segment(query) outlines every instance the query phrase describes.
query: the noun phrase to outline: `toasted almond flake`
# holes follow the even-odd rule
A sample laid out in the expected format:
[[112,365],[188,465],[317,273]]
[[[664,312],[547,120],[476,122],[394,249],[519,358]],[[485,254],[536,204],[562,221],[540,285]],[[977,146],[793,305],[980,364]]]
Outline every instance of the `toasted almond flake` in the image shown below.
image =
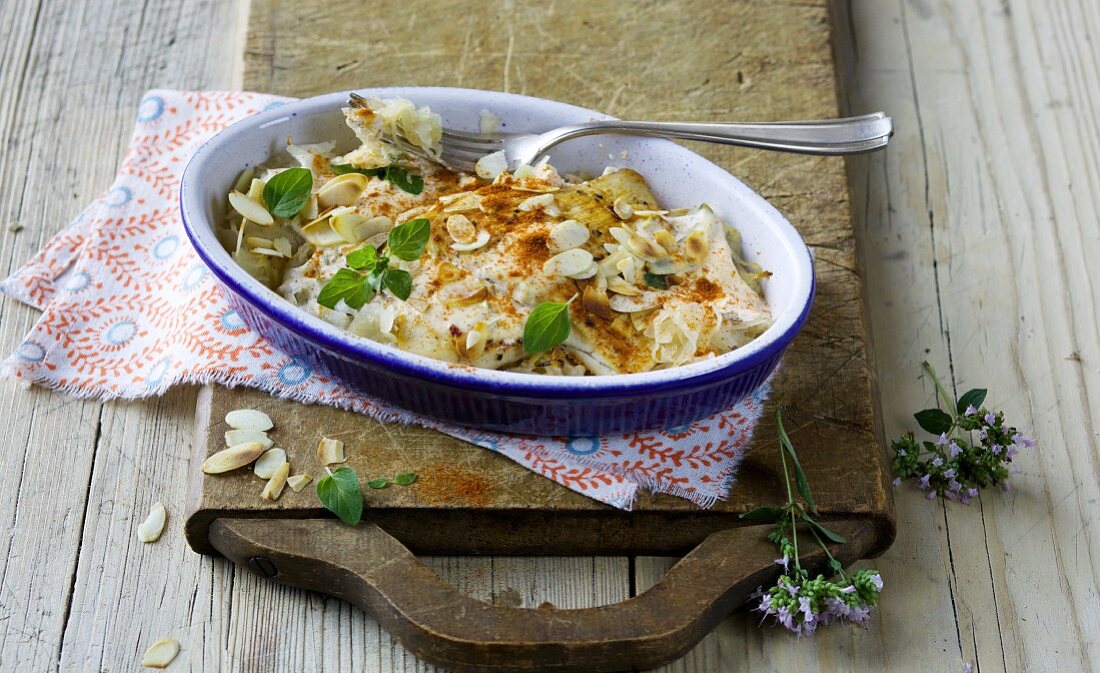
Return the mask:
[[568,276],[573,279],[580,280],[591,278],[599,272],[599,265],[594,260],[587,269],[578,274],[575,274]]
[[579,247],[589,240],[590,233],[588,227],[575,220],[569,219],[558,223],[551,228],[548,236],[551,252],[557,253]]
[[561,212],[552,193],[545,193],[530,197],[519,203],[517,207],[519,211],[530,211],[542,208],[548,215],[555,216],[560,215]]
[[638,296],[643,293],[641,290],[616,276],[608,279],[608,290],[617,294],[627,296]]
[[486,343],[485,334],[488,328],[485,324],[480,322],[465,335],[459,334],[454,336],[453,340],[456,352],[461,358],[468,359],[473,359],[479,357],[484,351]]
[[452,213],[476,210],[480,208],[481,200],[481,196],[473,192],[462,192],[460,193],[444,196],[439,199],[441,205],[443,205],[442,212],[447,213]]
[[277,468],[284,463],[287,462],[285,450],[280,448],[274,448],[266,451],[257,459],[253,468],[254,473],[259,477],[265,479],[271,478]]
[[464,296],[449,300],[445,303],[448,307],[465,306],[469,306],[484,300],[488,295],[488,289],[485,285],[481,285],[470,293]]
[[251,199],[247,196],[237,191],[231,191],[229,194],[229,201],[232,207],[246,219],[262,226],[271,226],[274,222],[273,218],[263,205]]
[[672,233],[664,229],[657,229],[653,234],[655,241],[667,251],[676,249],[676,240]]
[[277,250],[269,248],[256,248],[251,250],[252,253],[266,256],[271,257],[276,257],[283,258],[287,256]]
[[274,241],[271,239],[254,236],[247,236],[244,240],[245,244],[250,248],[270,248],[274,247]]
[[274,249],[278,251],[286,257],[288,258],[292,256],[294,252],[291,243],[289,239],[285,237],[278,237],[273,242]]
[[261,493],[261,497],[270,500],[277,500],[280,496],[286,484],[290,468],[290,463],[284,462],[275,468],[268,482]]
[[225,418],[226,423],[233,429],[266,432],[273,428],[273,424],[270,418],[264,413],[258,410],[252,409],[239,409],[228,412]]
[[609,319],[612,317],[608,295],[604,292],[598,290],[591,286],[587,286],[584,291],[581,302],[584,309],[602,318]]
[[248,189],[255,174],[255,167],[248,167],[242,171],[234,185],[234,189],[235,191],[244,193]]
[[483,230],[477,233],[477,237],[472,243],[454,243],[450,246],[452,250],[463,252],[479,249],[488,243],[491,237],[489,232]]
[[177,640],[171,637],[166,637],[157,641],[147,649],[142,658],[141,665],[147,668],[164,669],[171,663],[178,654],[180,650],[180,646]]
[[653,210],[635,209],[633,212],[634,215],[640,217],[662,217],[669,214],[670,211],[666,210]]
[[327,437],[322,437],[317,448],[317,454],[318,460],[322,466],[346,462],[346,457],[344,449],[344,443],[339,440]]
[[266,185],[265,181],[261,180],[257,178],[253,178],[249,186],[249,188],[246,194],[248,198],[258,203],[264,203],[262,193]]
[[157,502],[151,508],[147,517],[138,527],[137,531],[138,539],[144,543],[151,543],[157,541],[162,534],[165,527],[167,514],[164,506],[161,502]]
[[623,220],[630,219],[634,214],[634,210],[632,206],[621,197],[614,199],[613,206],[613,210],[618,217]]
[[581,276],[591,270],[593,276],[596,272],[590,268],[593,264],[593,256],[587,251],[579,248],[575,248],[554,255],[543,264],[543,271],[548,274],[569,277]]
[[610,308],[614,311],[620,313],[631,313],[648,310],[656,307],[659,301],[655,292],[648,291],[635,296],[626,296],[619,294],[610,297],[609,302]]
[[317,194],[319,207],[324,208],[332,206],[350,206],[355,204],[359,197],[366,188],[368,183],[367,177],[359,173],[346,173],[335,177],[329,180],[319,189]]
[[508,168],[507,158],[504,151],[497,151],[482,157],[475,163],[475,173],[480,177],[487,180],[493,180]]
[[309,223],[302,228],[302,236],[310,243],[318,247],[331,247],[346,244],[345,239],[338,233],[333,230],[329,216],[324,216]]
[[230,430],[225,433],[225,441],[227,446],[234,446],[250,442],[259,442],[265,444],[265,449],[269,449],[273,446],[273,442],[264,431],[242,430]]
[[709,251],[709,242],[706,229],[701,228],[697,228],[686,237],[683,242],[685,255],[694,262],[698,263],[702,263],[705,259]]
[[248,442],[222,450],[208,457],[202,466],[203,472],[209,474],[218,474],[227,472],[247,465],[258,459],[266,449],[262,442]]
[[626,248],[633,254],[649,262],[657,262],[669,260],[669,253],[655,241],[650,241],[636,234],[630,234],[626,243]]
[[312,479],[310,475],[301,474],[287,477],[287,484],[293,492],[300,492]]
[[377,216],[368,218],[348,209],[340,212],[334,212],[330,218],[330,227],[346,241],[353,244],[361,242],[370,237],[389,230],[393,226],[393,222],[390,218],[383,216]]
[[455,214],[448,217],[445,225],[448,233],[454,242],[461,244],[466,244],[474,242],[478,236],[478,232],[472,221],[464,215],[460,214]]

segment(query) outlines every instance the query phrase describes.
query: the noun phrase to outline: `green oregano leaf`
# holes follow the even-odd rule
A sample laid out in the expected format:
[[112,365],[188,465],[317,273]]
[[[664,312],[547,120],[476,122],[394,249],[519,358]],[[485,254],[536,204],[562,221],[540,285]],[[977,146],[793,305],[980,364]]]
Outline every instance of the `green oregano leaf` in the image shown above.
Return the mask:
[[914,417],[921,428],[933,435],[939,435],[947,432],[950,430],[953,420],[949,414],[937,408],[923,410],[914,414]]
[[270,179],[265,185],[262,193],[265,204],[273,215],[283,218],[293,217],[299,213],[308,201],[312,190],[313,180],[311,170],[300,167],[282,171]]
[[840,544],[846,543],[848,541],[844,537],[830,530],[805,514],[802,517],[805,522],[813,528],[821,535],[833,542]]
[[419,194],[423,191],[424,184],[424,180],[422,176],[410,173],[406,170],[402,168],[394,166],[388,167],[385,175],[385,179],[404,191],[414,195]]
[[412,276],[406,270],[389,268],[385,270],[381,277],[382,284],[395,296],[403,301],[408,299],[412,288]]
[[741,514],[738,518],[751,521],[761,521],[771,523],[777,522],[787,514],[783,509],[778,507],[762,506]]
[[373,489],[381,489],[385,488],[390,485],[390,480],[384,477],[380,477],[371,480],[367,482],[367,486]]
[[383,177],[388,167],[371,168],[371,169],[360,168],[350,164],[329,164],[335,174],[340,175],[350,173],[358,173],[366,176],[375,177]]
[[421,256],[430,236],[430,221],[425,218],[417,218],[393,227],[389,232],[387,248],[389,254],[406,261],[415,261]]
[[406,486],[410,485],[416,481],[418,475],[414,473],[402,473],[404,474],[399,474],[394,477],[393,482],[401,486]]
[[573,299],[566,303],[544,302],[538,305],[529,315],[524,326],[523,343],[524,350],[529,353],[538,353],[547,351],[564,342],[569,336],[571,329],[569,306]]
[[979,409],[987,396],[987,389],[971,389],[963,394],[959,399],[957,403],[957,413],[960,415],[964,414],[966,409],[970,406]]
[[650,287],[659,290],[668,290],[667,276],[656,274],[646,271],[644,274],[644,282]]
[[351,308],[358,309],[371,299],[375,291],[368,277],[352,269],[344,268],[338,270],[334,275],[322,288],[317,299],[319,304],[333,310],[341,299]]
[[801,466],[793,446],[786,432],[782,422],[781,414],[777,411],[776,417],[778,434],[780,442],[782,448],[792,460],[797,489],[807,504],[811,512],[817,514],[816,506],[813,500],[806,475]]
[[324,507],[338,516],[345,524],[354,526],[360,522],[363,509],[363,499],[358,477],[352,469],[347,467],[339,467],[330,474],[321,478],[317,483],[316,490],[318,498]]
[[374,269],[378,263],[379,257],[377,249],[371,245],[367,245],[362,248],[356,250],[350,253],[346,256],[346,262],[349,268],[364,271],[370,271]]

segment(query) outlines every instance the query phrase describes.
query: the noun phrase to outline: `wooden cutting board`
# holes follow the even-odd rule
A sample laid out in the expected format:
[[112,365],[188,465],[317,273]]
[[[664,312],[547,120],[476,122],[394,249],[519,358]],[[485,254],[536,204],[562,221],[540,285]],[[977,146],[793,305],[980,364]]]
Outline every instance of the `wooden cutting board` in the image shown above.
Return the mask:
[[[223,447],[225,411],[248,406],[263,409],[276,421],[276,444],[287,449],[295,473],[322,474],[313,452],[320,436],[340,437],[348,446],[349,464],[364,478],[412,471],[420,475],[414,486],[366,490],[366,525],[357,530],[334,526],[309,487],[272,503],[259,498],[262,482],[248,472],[206,479],[196,469],[187,539],[200,553],[220,552],[282,581],[327,591],[362,604],[420,655],[455,669],[613,670],[612,665],[653,666],[684,650],[745,597],[731,588],[767,577],[770,552],[758,527],[744,528],[737,514],[782,497],[772,410],[780,407],[824,517],[848,532],[847,560],[882,552],[893,539],[894,523],[888,465],[881,436],[843,161],[698,144],[694,148],[747,182],[777,206],[802,233],[816,258],[817,297],[808,323],[789,350],[776,377],[772,399],[729,499],[706,511],[676,497],[643,495],[629,514],[589,500],[490,452],[426,429],[384,424],[347,412],[275,399],[251,390],[212,388],[201,397],[196,461]],[[417,0],[358,2],[347,0],[252,0],[245,60],[244,88],[300,97],[342,89],[392,85],[432,85],[495,89],[566,101],[628,119],[765,120],[826,118],[838,115],[827,0],[792,3],[751,0],[628,3],[615,0],[556,2]],[[420,554],[679,554],[701,545],[654,590],[623,604],[624,614],[570,612],[568,634],[524,614],[468,617],[471,631],[440,640],[448,625],[429,627],[408,617],[431,590],[401,596],[401,587],[430,585],[401,546]],[[406,567],[405,582],[379,584],[371,567]],[[689,575],[693,567],[716,584],[714,602],[699,603],[701,578]],[[659,642],[650,636],[676,622],[678,613],[685,628]],[[670,596],[670,604],[634,604],[649,594]],[[639,611],[667,616],[647,626]],[[717,569],[738,566],[729,577]]]

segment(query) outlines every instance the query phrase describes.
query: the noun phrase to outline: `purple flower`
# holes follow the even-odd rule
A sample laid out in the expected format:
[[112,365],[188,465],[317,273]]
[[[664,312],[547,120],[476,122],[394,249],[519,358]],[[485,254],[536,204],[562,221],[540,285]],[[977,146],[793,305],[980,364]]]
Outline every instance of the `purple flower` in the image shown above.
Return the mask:
[[805,596],[799,597],[799,610],[804,614],[804,621],[808,623],[814,620],[815,615],[812,609],[810,597]]
[[973,673],[973,665],[970,663],[964,663],[962,673]]
[[956,493],[961,490],[961,484],[954,479],[951,479],[948,484],[948,489],[952,492]]
[[993,444],[991,448],[992,455],[1000,455],[1001,451],[1003,450],[1003,446],[999,444]]
[[942,433],[936,442],[936,446],[943,446],[947,445],[949,441],[947,437],[946,433]]
[[950,444],[949,449],[950,457],[954,458],[958,456],[962,451],[961,447],[955,442],[953,440]]
[[936,456],[931,462],[932,466],[937,468],[942,466],[943,465],[943,461],[941,457],[940,456]]
[[1028,448],[1034,447],[1036,443],[1034,439],[1026,438],[1021,434],[1017,433],[1012,436],[1012,441],[1014,444]]
[[968,416],[977,413],[978,409],[976,408],[971,404],[966,409],[964,413],[964,414]]
[[851,608],[847,618],[853,623],[860,625],[866,625],[870,614],[870,607],[863,605]]
[[877,591],[881,592],[883,588],[884,584],[880,574],[876,573],[869,578],[869,580],[874,587],[875,587]]
[[970,498],[969,497],[966,493],[963,493],[959,495],[959,501],[960,503],[965,505],[969,503]]
[[936,495],[935,491],[929,491],[926,496],[926,499],[930,500],[935,499]]
[[1010,460],[1014,459],[1017,454],[1017,445],[1012,445],[1007,448],[1005,455],[1007,459]]
[[922,490],[927,490],[930,486],[930,474],[924,474],[919,481],[919,488]]
[[953,479],[956,475],[956,471],[954,468],[950,468],[943,473],[943,477],[949,479]]
[[991,426],[995,424],[996,418],[994,414],[990,412],[986,414],[983,418],[984,422],[988,425]]
[[984,441],[987,439],[988,435],[987,429],[983,428],[979,430],[977,434],[978,434],[979,440]]
[[1002,483],[1002,488],[1004,492],[1008,492],[1011,490],[1011,486],[1009,482],[1006,481]]
[[900,457],[905,457],[907,456],[907,452],[903,449],[899,448],[897,451],[897,455]]
[[894,487],[899,487],[902,481],[900,477],[896,477],[893,481],[892,483]]
[[774,562],[779,565],[783,566],[785,572],[789,572],[789,568],[790,556],[784,555],[783,557],[775,560]]
[[973,487],[972,487],[968,489],[967,494],[970,497],[977,497],[977,496],[979,492],[977,488]]

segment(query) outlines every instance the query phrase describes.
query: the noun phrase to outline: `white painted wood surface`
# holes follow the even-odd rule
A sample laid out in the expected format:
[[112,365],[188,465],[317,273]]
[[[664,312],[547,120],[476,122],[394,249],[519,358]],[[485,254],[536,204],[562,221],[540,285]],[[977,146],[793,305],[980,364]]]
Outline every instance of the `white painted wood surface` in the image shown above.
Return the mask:
[[[1033,428],[1041,447],[1021,455],[1012,493],[988,493],[969,507],[926,501],[907,487],[898,492],[899,539],[876,563],[888,582],[883,604],[868,629],[830,629],[805,642],[759,627],[751,615],[735,615],[669,671],[959,671],[967,660],[979,671],[1088,671],[1100,668],[1100,544],[1092,526],[1100,517],[1100,319],[1100,273],[1091,259],[1100,249],[1100,88],[1100,6],[1093,0],[972,2],[968,0],[838,0],[846,96],[850,110],[886,109],[895,116],[899,132],[887,153],[850,162],[886,429],[892,435],[908,425],[907,414],[932,399],[931,389],[918,378],[920,360],[930,358],[958,389],[981,384],[1021,427]],[[160,400],[136,404],[82,402],[4,382],[0,384],[0,526],[0,670],[135,670],[142,650],[160,636],[175,635],[184,649],[170,670],[428,671],[359,612],[335,600],[275,586],[187,550],[180,529],[195,390],[180,390]],[[208,0],[170,2],[2,0],[0,12],[0,185],[0,274],[16,268],[110,181],[142,91],[155,86],[224,88],[234,85],[242,5]],[[629,594],[630,566],[626,559],[484,559],[430,559],[442,576],[480,598],[577,606],[617,601]],[[0,300],[0,352],[11,352],[36,316],[34,310]],[[152,546],[136,542],[135,527],[157,499],[169,506],[169,530]],[[666,559],[638,558],[633,566],[636,590],[650,586],[669,563]]]

